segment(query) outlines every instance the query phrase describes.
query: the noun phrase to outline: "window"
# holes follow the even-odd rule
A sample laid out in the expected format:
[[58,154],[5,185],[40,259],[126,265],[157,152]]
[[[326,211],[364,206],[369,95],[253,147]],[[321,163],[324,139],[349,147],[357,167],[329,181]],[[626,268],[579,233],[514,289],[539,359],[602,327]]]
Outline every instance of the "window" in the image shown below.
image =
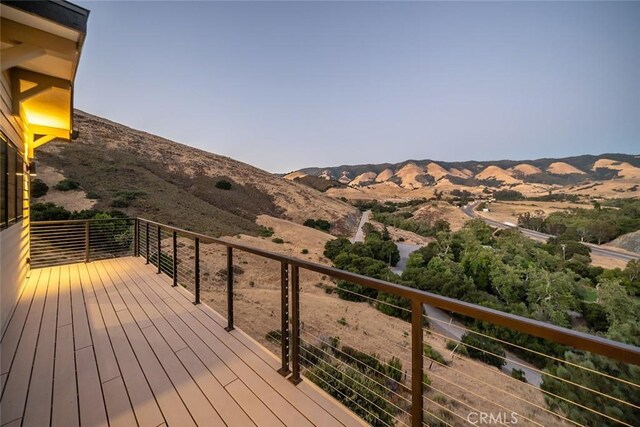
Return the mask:
[[0,152],[0,175],[1,179],[0,186],[0,228],[4,229],[20,220],[23,216],[24,200],[24,172],[25,166],[22,155],[16,147],[10,143],[4,134],[0,134],[1,143]]

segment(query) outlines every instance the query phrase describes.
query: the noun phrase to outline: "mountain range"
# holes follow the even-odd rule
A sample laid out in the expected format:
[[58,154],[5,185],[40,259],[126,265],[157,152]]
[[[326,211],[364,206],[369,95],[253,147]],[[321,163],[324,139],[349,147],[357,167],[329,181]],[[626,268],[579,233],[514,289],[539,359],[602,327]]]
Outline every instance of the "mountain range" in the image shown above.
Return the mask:
[[333,188],[347,187],[363,189],[380,189],[384,187],[387,193],[394,188],[401,190],[414,190],[426,188],[439,189],[447,191],[457,188],[463,189],[508,188],[514,189],[528,195],[533,195],[561,189],[566,192],[580,193],[587,189],[583,187],[595,184],[603,194],[609,196],[627,192],[636,194],[640,180],[640,155],[612,153],[597,155],[584,155],[572,157],[514,161],[510,160],[445,162],[432,160],[409,160],[395,164],[389,163],[304,168],[284,175],[286,179],[317,186],[317,177],[334,183]]

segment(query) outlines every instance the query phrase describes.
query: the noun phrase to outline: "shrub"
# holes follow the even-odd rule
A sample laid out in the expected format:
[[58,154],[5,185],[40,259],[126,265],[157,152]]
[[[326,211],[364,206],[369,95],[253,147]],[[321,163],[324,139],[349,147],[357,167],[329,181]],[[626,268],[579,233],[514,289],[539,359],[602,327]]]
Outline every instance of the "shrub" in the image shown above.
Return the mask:
[[500,369],[506,362],[504,358],[505,354],[504,349],[495,341],[485,338],[473,333],[465,333],[462,338],[462,343],[466,344],[466,349],[470,357],[477,359],[483,362],[496,367]]
[[373,354],[369,354],[348,346],[342,346],[340,354],[337,355],[347,363],[356,367],[361,371],[365,373],[373,371],[374,374],[384,372],[385,368],[380,361],[377,355]]
[[402,361],[394,356],[392,356],[387,362],[384,370],[386,375],[396,381],[401,382],[404,376],[403,369]]
[[90,191],[92,192],[88,192],[86,198],[94,200],[101,199],[101,197],[98,193],[94,192]]
[[80,186],[79,182],[68,179],[64,179],[54,186],[54,188],[60,191],[68,191],[78,189]]
[[47,184],[41,180],[39,179],[34,179],[31,183],[31,196],[34,198],[38,198],[43,196],[47,193],[49,188]]
[[511,377],[512,377],[518,380],[526,383],[527,381],[524,371],[520,369],[514,368],[511,373]]
[[125,208],[130,206],[131,205],[130,201],[127,200],[122,198],[116,198],[111,201],[110,206],[112,207],[121,208]]
[[309,253],[308,249],[302,249],[301,252],[303,254],[307,254]]
[[281,238],[275,238],[271,240],[273,241],[272,242],[276,243],[277,244],[283,244],[284,242],[285,241]]
[[460,355],[464,356],[468,356],[468,353],[465,346],[455,341],[447,341],[446,346],[448,350],[454,351]]
[[274,232],[273,228],[269,227],[270,228],[260,227],[262,228],[258,231],[258,235],[262,237],[271,237],[274,233]]
[[308,227],[317,229],[328,233],[331,227],[331,223],[323,219],[308,219],[304,221],[303,225]]
[[30,210],[31,220],[36,221],[61,220],[65,220],[70,219],[72,213],[60,206],[58,206],[53,203],[49,202],[50,203],[36,203],[32,205]]
[[229,190],[232,188],[232,184],[229,181],[225,180],[220,180],[216,182],[215,187],[219,189],[225,190]]
[[322,363],[307,371],[307,375],[313,382],[353,411],[368,423],[376,427],[393,425],[397,407],[385,398],[386,388],[366,375],[352,369],[342,370],[326,362]]
[[426,357],[444,365],[446,365],[447,364],[443,356],[437,351],[427,344],[425,344],[423,348],[423,353]]

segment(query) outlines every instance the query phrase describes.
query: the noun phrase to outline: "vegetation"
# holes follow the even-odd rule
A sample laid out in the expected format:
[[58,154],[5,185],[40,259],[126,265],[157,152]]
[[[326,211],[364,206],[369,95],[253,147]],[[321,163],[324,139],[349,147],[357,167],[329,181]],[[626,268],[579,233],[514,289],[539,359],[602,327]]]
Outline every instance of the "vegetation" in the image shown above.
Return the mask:
[[303,225],[308,227],[317,229],[328,233],[329,232],[331,227],[331,223],[329,221],[322,219],[308,219],[304,221]]
[[43,181],[39,179],[36,178],[31,181],[31,185],[30,189],[32,198],[38,198],[43,196],[46,195],[49,189],[48,185]]
[[579,208],[556,212],[544,217],[543,212],[539,211],[532,213],[527,212],[520,215],[518,221],[519,226],[543,232],[557,236],[564,241],[576,241],[602,244],[610,241],[621,235],[640,229],[640,199],[619,199],[604,206],[596,203],[593,209]]
[[499,369],[506,364],[504,349],[496,341],[486,338],[485,338],[473,333],[465,333],[462,338],[462,343],[464,343],[468,355],[485,363],[496,367]]
[[277,237],[272,239],[272,242],[278,244],[284,244],[284,240],[281,238],[280,238]]
[[435,236],[437,233],[445,231],[450,231],[450,224],[445,219],[437,219],[432,222],[425,220],[410,219],[412,214],[408,213],[395,214],[393,213],[378,212],[373,214],[373,219],[387,226],[391,226],[415,233],[422,236]]
[[[471,220],[459,231],[453,233],[445,231],[437,233],[433,242],[410,255],[407,265],[401,277],[389,273],[384,262],[376,258],[366,243],[352,244],[345,239],[339,239],[326,243],[325,254],[337,267],[480,305],[566,327],[572,327],[571,315],[583,318],[589,331],[637,345],[640,327],[637,315],[640,310],[640,261],[630,261],[625,269],[606,270],[590,265],[589,248],[578,241],[555,238],[546,243],[538,243],[522,235],[517,229],[495,230],[480,220]],[[515,345],[508,350],[538,367],[562,378],[580,379],[585,373],[556,362],[545,355],[561,359],[572,357],[578,366],[594,366],[612,376],[638,382],[640,371],[628,365],[572,351],[562,345],[491,324],[459,317],[471,331],[464,336],[456,351],[498,368],[504,365],[505,349],[489,336]],[[407,319],[408,301],[353,284],[338,282],[338,296],[345,299],[370,302],[375,298],[377,308],[386,314]],[[569,400],[588,401],[589,407],[602,408],[603,403],[590,392],[557,380],[551,376],[543,375],[543,388]],[[572,419],[590,426],[603,422],[587,410],[568,405],[560,398],[547,398],[548,406],[563,411]],[[583,384],[599,383],[593,388],[604,393],[614,389],[613,396],[633,396],[637,391],[627,384],[596,375]],[[632,413],[624,405],[609,401],[607,405],[615,416],[633,425],[639,425],[638,414]],[[425,349],[429,357],[438,360],[436,355]],[[457,345],[452,342],[447,347],[452,350]]]
[[231,190],[232,186],[231,182],[230,182],[226,180],[220,180],[215,183],[215,187],[219,189],[226,190]]
[[493,196],[496,200],[501,201],[515,201],[524,200],[525,198],[523,194],[515,190],[497,190],[493,192]]
[[274,232],[274,229],[271,227],[267,228],[262,226],[258,232],[258,236],[263,237],[269,237],[273,236]]
[[67,191],[74,190],[80,188],[80,186],[79,182],[73,180],[67,179],[63,179],[54,186],[54,188],[60,191]]

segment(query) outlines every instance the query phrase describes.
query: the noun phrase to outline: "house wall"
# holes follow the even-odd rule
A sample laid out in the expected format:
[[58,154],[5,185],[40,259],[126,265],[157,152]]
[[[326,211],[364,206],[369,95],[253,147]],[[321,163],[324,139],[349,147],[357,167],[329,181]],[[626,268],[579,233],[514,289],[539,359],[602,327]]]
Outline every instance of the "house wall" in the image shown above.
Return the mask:
[[[0,325],[3,332],[13,311],[29,271],[28,261],[29,253],[29,175],[23,170],[24,189],[23,196],[25,200],[23,214],[23,218],[0,232]],[[24,130],[21,122],[11,114],[11,98],[10,81],[6,73],[2,73],[0,89],[1,100],[0,107],[1,112],[0,119],[0,128],[9,139],[20,151],[25,157],[25,162],[29,164],[25,151]]]

